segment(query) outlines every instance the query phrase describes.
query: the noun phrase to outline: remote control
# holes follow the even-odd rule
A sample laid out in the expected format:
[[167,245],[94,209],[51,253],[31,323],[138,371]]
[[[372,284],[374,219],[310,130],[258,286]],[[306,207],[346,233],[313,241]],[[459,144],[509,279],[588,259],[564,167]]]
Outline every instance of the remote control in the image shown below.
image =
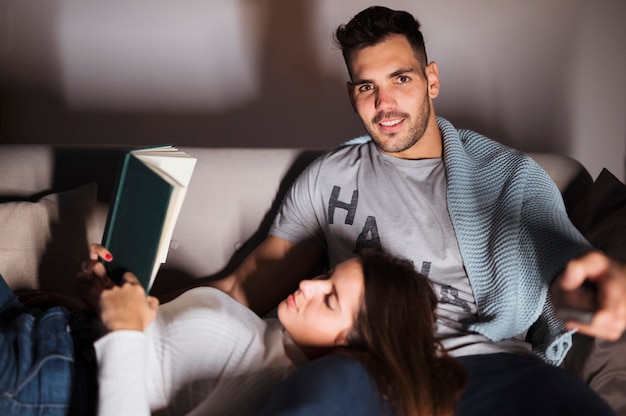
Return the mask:
[[597,288],[595,284],[590,281],[586,280],[581,286],[573,290],[556,289],[552,294],[555,306],[557,317],[565,321],[576,321],[585,324],[590,323],[598,307],[597,296]]

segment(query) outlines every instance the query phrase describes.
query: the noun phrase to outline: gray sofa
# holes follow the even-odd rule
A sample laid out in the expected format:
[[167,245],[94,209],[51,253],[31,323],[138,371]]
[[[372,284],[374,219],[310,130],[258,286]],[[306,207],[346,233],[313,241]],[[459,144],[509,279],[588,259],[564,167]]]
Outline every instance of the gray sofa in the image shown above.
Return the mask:
[[[0,144],[0,273],[14,290],[39,288],[73,294],[73,277],[81,261],[86,258],[88,243],[100,241],[119,164],[126,148],[105,146],[65,146]],[[273,149],[180,147],[198,160],[183,208],[173,236],[167,261],[161,268],[152,291],[156,294],[197,284],[227,274],[253,248],[263,239],[288,186],[305,166],[322,153],[322,149],[305,149],[289,148]],[[571,212],[594,186],[594,182],[583,166],[575,160],[557,154],[531,153],[532,157],[548,172],[562,192],[567,209]],[[626,385],[625,370],[620,373],[621,386]],[[574,361],[581,368],[585,363],[577,357]]]
[[[9,145],[0,145],[0,227],[3,236],[0,247],[0,272],[14,289],[40,288],[72,294],[72,278],[81,260],[85,259],[87,243],[100,241],[120,161],[125,147],[87,146]],[[263,238],[281,199],[281,195],[301,170],[323,151],[289,148],[273,149],[180,147],[198,160],[181,214],[174,233],[167,261],[161,268],[152,291],[157,293],[198,283],[199,279],[214,278],[226,273],[252,248]],[[593,181],[582,165],[573,159],[554,154],[537,153],[532,155],[553,178],[565,196],[568,205],[573,206]]]

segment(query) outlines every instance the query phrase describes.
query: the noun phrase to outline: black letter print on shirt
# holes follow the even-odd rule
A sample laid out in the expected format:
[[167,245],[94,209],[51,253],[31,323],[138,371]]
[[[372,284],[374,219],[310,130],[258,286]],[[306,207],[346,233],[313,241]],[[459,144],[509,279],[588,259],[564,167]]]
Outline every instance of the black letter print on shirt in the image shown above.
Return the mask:
[[345,220],[345,224],[352,225],[355,217],[358,199],[358,190],[354,190],[352,195],[352,199],[349,204],[338,200],[341,189],[339,186],[334,186],[331,195],[329,202],[328,210],[329,224],[334,224],[334,216],[335,208],[339,208],[344,209],[348,212]]
[[356,245],[355,252],[356,253],[365,248],[372,248],[378,250],[382,249],[379,236],[376,221],[374,216],[368,216],[365,224],[360,234],[357,239]]
[[445,303],[452,304],[460,307],[466,312],[471,313],[471,308],[467,301],[463,300],[458,297],[458,290],[449,285],[441,286],[441,298],[440,302]]

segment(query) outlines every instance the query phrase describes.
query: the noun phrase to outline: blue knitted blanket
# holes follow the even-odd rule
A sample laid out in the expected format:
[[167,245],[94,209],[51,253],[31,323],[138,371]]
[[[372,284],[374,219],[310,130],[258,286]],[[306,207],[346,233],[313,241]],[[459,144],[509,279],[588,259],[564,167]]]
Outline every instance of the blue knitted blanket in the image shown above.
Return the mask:
[[479,321],[469,328],[494,340],[511,337],[528,330],[527,338],[536,354],[549,363],[560,365],[571,345],[571,333],[567,333],[562,322],[555,317],[551,302],[547,301],[549,284],[571,258],[577,257],[590,250],[590,245],[571,223],[567,215],[559,190],[546,172],[529,157],[474,132],[456,129],[445,119],[438,117],[438,123],[443,135],[444,159],[448,181],[448,208],[477,304]]

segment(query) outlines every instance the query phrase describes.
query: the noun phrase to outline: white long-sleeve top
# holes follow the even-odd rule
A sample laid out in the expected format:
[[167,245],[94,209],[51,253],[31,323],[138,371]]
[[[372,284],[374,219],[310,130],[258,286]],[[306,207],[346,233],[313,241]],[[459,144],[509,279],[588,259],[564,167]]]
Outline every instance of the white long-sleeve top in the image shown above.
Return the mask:
[[254,410],[267,392],[306,359],[276,319],[262,319],[250,310],[219,290],[207,287],[191,289],[173,301],[160,306],[156,320],[144,331],[115,331],[107,334],[95,343],[98,366],[99,398],[99,415],[121,416],[126,415],[234,415],[247,414]]

